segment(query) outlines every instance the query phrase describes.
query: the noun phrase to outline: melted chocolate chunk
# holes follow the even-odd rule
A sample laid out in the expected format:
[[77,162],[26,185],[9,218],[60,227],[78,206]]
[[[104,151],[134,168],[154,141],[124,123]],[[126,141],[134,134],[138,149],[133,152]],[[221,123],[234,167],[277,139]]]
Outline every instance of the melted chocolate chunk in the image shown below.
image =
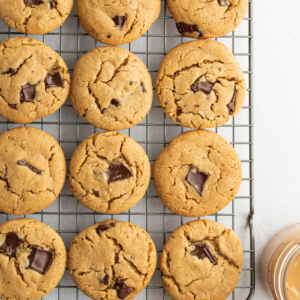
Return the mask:
[[112,223],[108,223],[100,225],[96,228],[96,232],[100,235],[100,233],[110,228],[115,226],[116,224],[116,222],[110,222]]
[[13,109],[17,110],[17,104],[8,104],[9,107]]
[[29,256],[28,255],[29,265],[28,269],[29,268],[30,268],[45,275],[49,269],[53,261],[54,257],[54,252],[50,250],[44,250],[34,246]]
[[30,170],[38,175],[41,175],[42,173],[42,172],[26,162],[22,160],[18,160],[17,163],[17,165],[24,166],[28,167]]
[[25,84],[27,85],[22,86],[21,97],[21,103],[26,102],[32,102],[34,100],[35,96],[35,85]]
[[229,6],[228,0],[218,0],[219,5],[222,6]]
[[191,186],[197,191],[200,196],[203,196],[204,189],[206,182],[208,179],[210,175],[200,171],[200,170],[195,167],[191,167],[186,178],[186,179]]
[[45,82],[46,88],[57,87],[64,87],[63,80],[61,76],[60,72],[57,72],[53,74],[48,74],[45,80]]
[[107,274],[99,281],[106,285],[108,285],[109,281],[109,277]]
[[119,164],[114,164],[109,167],[107,172],[105,172],[105,173],[107,177],[108,184],[118,181],[124,180],[133,176],[132,172],[126,167],[121,163]]
[[142,89],[143,93],[146,93],[146,89],[145,88],[144,83],[141,83],[140,85]]
[[44,3],[42,0],[27,0],[26,3],[26,5],[31,6],[36,6],[40,5]]
[[56,7],[56,3],[54,2],[49,2],[50,6],[50,9],[52,9]]
[[131,289],[123,282],[119,283],[117,282],[114,287],[116,290],[118,298],[123,299],[124,299],[131,294]]
[[230,102],[227,105],[227,109],[228,107],[229,114],[233,114],[235,110],[236,98],[237,91],[236,86],[234,92],[234,93],[232,98]]
[[178,22],[180,23],[176,23],[176,26],[180,34],[181,33],[186,33],[184,32],[190,33],[197,32],[199,33],[199,37],[202,37],[203,35],[200,30],[198,25],[189,24],[182,22]]
[[126,13],[124,16],[116,16],[113,18],[112,19],[117,27],[120,29],[122,29],[126,21],[127,17]]
[[99,191],[97,191],[93,189],[93,192],[96,197],[99,197],[100,196]]
[[111,105],[113,105],[117,107],[121,106],[121,102],[118,100],[114,98],[111,100]]
[[199,259],[203,259],[207,257],[210,261],[213,264],[217,264],[217,259],[212,253],[208,245],[204,243],[196,245],[195,244],[195,249],[189,253],[191,254],[189,255],[195,256]]
[[19,238],[19,236],[14,232],[10,232],[6,234],[6,237],[4,243],[0,246],[0,250],[4,250],[6,252],[12,252],[12,256],[16,250],[23,242],[23,240]]
[[15,69],[9,68],[8,71],[6,71],[2,73],[3,75],[6,74],[10,74],[11,76],[16,74],[17,72],[17,70]]
[[195,82],[191,85],[191,89],[194,93],[199,92],[201,92],[207,95],[210,94],[213,89],[214,84],[208,81],[204,81],[206,82]]

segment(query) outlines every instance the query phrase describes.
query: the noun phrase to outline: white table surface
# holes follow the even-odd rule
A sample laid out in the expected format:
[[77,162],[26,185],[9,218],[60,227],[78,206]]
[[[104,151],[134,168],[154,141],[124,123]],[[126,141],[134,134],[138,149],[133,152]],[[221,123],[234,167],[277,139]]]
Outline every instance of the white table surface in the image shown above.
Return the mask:
[[298,92],[300,64],[300,20],[299,16],[300,6],[300,0],[254,0],[255,56],[254,62],[255,74],[255,94],[255,208],[257,285],[254,299],[261,300],[272,299],[266,292],[266,288],[259,277],[260,258],[267,241],[282,228],[288,225],[300,222],[300,159],[300,138],[299,118],[300,104],[300,96]]

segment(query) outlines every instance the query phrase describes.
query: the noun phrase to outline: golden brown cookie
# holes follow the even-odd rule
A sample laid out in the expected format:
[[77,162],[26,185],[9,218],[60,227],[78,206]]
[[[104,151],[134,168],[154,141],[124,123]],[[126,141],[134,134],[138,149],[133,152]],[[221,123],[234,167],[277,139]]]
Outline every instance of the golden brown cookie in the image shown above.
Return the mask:
[[246,88],[244,75],[231,51],[224,45],[216,41],[210,40],[200,40],[185,43],[178,45],[167,54],[161,64],[158,74],[156,83],[158,100],[162,108],[168,117],[177,122],[182,126],[197,129],[201,129],[210,128],[222,125],[230,120],[230,116],[236,116],[242,107],[246,96]]
[[225,300],[234,289],[239,280],[239,275],[242,270],[243,254],[241,242],[234,231],[216,222],[205,220],[197,220],[188,223],[180,227],[173,232],[167,242],[162,253],[160,264],[162,275],[163,285],[168,294],[175,300]]
[[73,0],[0,0],[0,16],[3,20],[10,28],[15,29],[19,32],[28,34],[37,35],[45,34],[61,26],[62,24],[67,18],[71,11],[73,4]]
[[153,94],[151,77],[146,67],[140,59],[132,53],[124,49],[117,47],[101,47],[92,50],[81,57],[76,64],[73,75],[71,90],[71,100],[74,107],[78,114],[88,122],[97,127],[107,130],[120,130],[128,128],[140,123],[150,110],[152,103]]
[[161,5],[161,0],[117,0],[113,1],[109,0],[96,0],[92,1],[88,0],[77,0],[77,4],[78,16],[81,24],[86,31],[90,35],[95,39],[105,44],[116,45],[126,44],[135,40],[144,34],[156,20],[159,16]]
[[51,228],[41,222],[31,219],[17,219],[0,224],[0,298],[4,300],[14,299],[35,300],[40,299],[54,289],[60,280],[64,273],[67,259],[66,250],[63,242],[59,235]]
[[8,131],[0,135],[0,211],[4,212],[8,214],[21,215],[30,214],[44,209],[54,202],[58,196],[64,184],[66,173],[66,165],[63,152],[56,140],[50,135],[42,130],[31,127],[20,127]]
[[125,211],[131,208],[143,198],[149,184],[151,172],[150,162],[147,155],[141,146],[131,138],[123,134],[114,132],[103,132],[91,136],[82,142],[78,147],[71,158],[69,180],[71,190],[75,198],[83,205],[90,209],[100,213],[113,214],[117,214]]
[[30,123],[47,116],[58,110],[63,104],[68,96],[70,88],[70,76],[66,65],[62,58],[53,50],[45,44],[32,38],[24,37],[15,37],[4,40],[0,44],[0,115],[12,122],[23,124]]
[[132,223],[113,220],[108,220],[93,225],[81,231],[74,239],[71,245],[69,253],[69,268],[72,278],[80,290],[89,297],[96,300],[100,299],[115,300],[124,299],[129,300],[135,298],[148,284],[155,270],[156,266],[157,256],[155,246],[148,233],[138,226]]
[[167,0],[168,7],[176,23],[176,27],[181,34],[193,38],[216,38],[227,34],[231,32],[241,23],[247,12],[248,6],[248,0],[209,0],[211,1],[203,0]]
[[239,158],[234,148],[223,138],[214,132],[201,130],[203,131],[190,131],[175,137],[167,147],[159,154],[154,167],[154,182],[158,195],[166,207],[177,214],[189,217],[198,217],[212,214],[220,210],[230,203],[236,195],[242,182],[242,166]]

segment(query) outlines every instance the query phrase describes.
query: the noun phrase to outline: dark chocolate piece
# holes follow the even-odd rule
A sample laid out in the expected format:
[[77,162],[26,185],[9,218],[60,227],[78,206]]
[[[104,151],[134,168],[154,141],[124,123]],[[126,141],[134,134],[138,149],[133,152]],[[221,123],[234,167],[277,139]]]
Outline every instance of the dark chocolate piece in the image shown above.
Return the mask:
[[64,87],[63,80],[61,76],[60,72],[57,72],[53,74],[48,74],[45,80],[45,82],[46,88],[55,87]]
[[10,252],[14,253],[19,246],[23,243],[23,240],[19,238],[19,236],[14,232],[10,232],[6,234],[6,237],[4,243],[0,246],[0,250],[4,250],[6,252]]
[[111,105],[113,105],[117,107],[121,106],[121,102],[118,100],[114,98],[111,100]]
[[230,102],[227,105],[228,111],[229,109],[229,114],[233,114],[235,110],[236,98],[237,91],[236,86],[234,92],[234,93],[232,98]]
[[122,29],[126,21],[127,17],[126,13],[124,16],[116,16],[113,18],[112,19],[117,27],[120,29]]
[[186,33],[184,32],[190,33],[197,32],[199,33],[199,37],[202,37],[203,35],[200,30],[198,25],[194,24],[189,24],[182,22],[178,22],[180,23],[176,23],[176,26],[180,34],[181,33]]
[[29,268],[41,273],[41,274],[45,275],[49,269],[53,261],[54,257],[54,252],[51,250],[44,250],[39,248],[35,246],[33,246],[30,255],[28,256],[29,264]]
[[96,228],[96,232],[100,235],[100,233],[110,228],[115,226],[116,224],[116,222],[110,222],[112,223],[108,223],[100,225]]
[[202,244],[195,245],[195,249],[189,253],[191,254],[189,255],[195,256],[199,259],[203,259],[207,257],[210,261],[213,264],[217,264],[217,259],[212,253],[209,247],[206,243],[200,243]]
[[42,172],[26,162],[22,160],[18,160],[17,163],[17,165],[24,166],[28,167],[30,170],[38,175],[41,175],[42,173]]
[[50,9],[52,9],[56,7],[56,3],[54,2],[49,2],[50,6]]
[[141,83],[140,85],[142,89],[143,93],[146,93],[146,89],[145,88],[144,83]]
[[118,298],[123,299],[124,299],[131,294],[131,289],[123,282],[117,282],[114,287],[116,290]]
[[8,104],[9,107],[13,109],[17,110],[17,104]]
[[27,85],[22,86],[21,97],[21,103],[26,102],[32,102],[34,100],[35,96],[35,85],[25,84]]
[[42,0],[27,0],[26,3],[26,5],[31,6],[36,6],[40,5],[44,3]]
[[2,73],[3,75],[6,74],[10,74],[11,76],[16,74],[17,72],[17,70],[15,69],[9,68],[8,71],[6,71]]
[[203,196],[204,189],[206,182],[208,179],[210,175],[200,171],[200,170],[195,167],[192,166],[189,171],[187,175],[186,179],[191,186],[197,191],[200,196]]
[[228,0],[218,0],[219,5],[222,6],[229,6]]
[[111,165],[105,173],[107,177],[108,184],[118,181],[124,180],[133,176],[132,172],[126,167],[121,163],[119,164],[115,164]]
[[210,81],[206,81],[204,82],[195,82],[191,85],[191,89],[194,93],[199,92],[201,92],[207,95],[210,94],[213,89],[214,83],[208,82]]
[[96,197],[99,197],[100,196],[99,191],[97,191],[93,189],[93,192]]
[[109,277],[107,274],[100,280],[103,284],[108,285],[109,281]]

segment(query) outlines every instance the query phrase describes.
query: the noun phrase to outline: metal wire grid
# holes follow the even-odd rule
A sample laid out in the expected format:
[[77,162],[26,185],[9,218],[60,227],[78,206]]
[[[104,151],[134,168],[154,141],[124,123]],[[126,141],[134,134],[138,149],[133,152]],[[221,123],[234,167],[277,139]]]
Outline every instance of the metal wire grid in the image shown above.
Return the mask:
[[[243,181],[241,191],[232,203],[220,212],[204,218],[218,221],[235,230],[238,234],[242,241],[244,250],[244,264],[240,282],[235,290],[228,299],[252,299],[255,288],[255,245],[253,225],[254,204],[253,183],[253,61],[252,57],[253,45],[252,27],[253,19],[253,0],[249,0],[249,8],[248,15],[239,27],[244,27],[244,32],[234,32],[230,35],[217,39],[229,46],[237,58],[243,58],[246,65],[242,65],[248,86],[248,98],[245,105],[240,113],[241,118],[235,117],[227,124],[214,130],[229,140],[236,149],[241,158],[243,166]],[[149,188],[143,200],[130,210],[119,215],[103,215],[95,213],[83,207],[73,198],[68,186],[67,181],[57,201],[51,206],[43,211],[27,216],[41,221],[51,226],[58,231],[66,243],[67,249],[74,237],[80,230],[96,222],[110,218],[135,222],[148,231],[156,245],[159,257],[167,238],[173,230],[191,219],[175,215],[162,205],[156,194],[152,178]],[[165,1],[162,1],[162,11],[158,20],[147,33],[137,41],[143,40],[142,48],[138,43],[134,42],[124,47],[136,54],[143,60],[148,68],[154,83],[159,64],[165,54],[177,44],[188,40],[177,33],[172,18],[166,8]],[[35,122],[30,126],[37,127],[50,133],[58,140],[65,153],[68,165],[72,153],[80,142],[89,135],[101,131],[85,122],[75,114],[69,100],[62,108],[51,116]],[[146,119],[136,126],[130,129],[121,131],[137,140],[145,149],[153,165],[158,154],[174,136],[187,130],[168,119],[162,112],[155,98],[153,107]],[[76,4],[73,11],[63,26],[53,32],[43,36],[32,36],[53,47],[65,60],[71,72],[78,57],[90,49],[103,45],[89,37],[82,28],[77,17]],[[89,299],[80,292],[72,281],[67,271],[57,288],[43,298],[49,300],[74,299],[78,300]],[[158,265],[152,280],[148,286],[136,299],[158,300],[171,298],[163,291]],[[0,42],[8,37],[23,35],[8,28],[4,23],[0,23]],[[1,133],[11,128],[20,126],[0,118],[0,129]],[[0,213],[0,222],[13,219],[17,217]],[[75,49],[70,48],[68,43],[72,40],[75,45]],[[243,51],[237,50],[237,43],[242,45]],[[151,29],[154,27],[158,29],[158,33]]]

